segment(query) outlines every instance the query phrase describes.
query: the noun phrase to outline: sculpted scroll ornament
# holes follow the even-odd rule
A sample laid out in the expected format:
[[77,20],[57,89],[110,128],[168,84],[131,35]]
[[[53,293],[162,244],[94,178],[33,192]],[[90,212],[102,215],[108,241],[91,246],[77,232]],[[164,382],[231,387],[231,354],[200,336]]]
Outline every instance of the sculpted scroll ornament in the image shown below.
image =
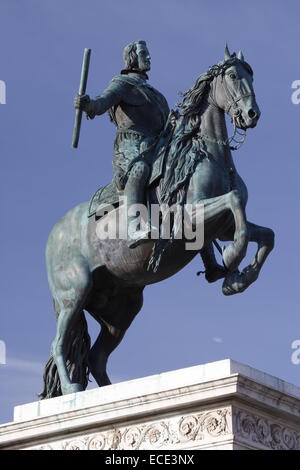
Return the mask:
[[[86,436],[82,436],[59,443],[59,448],[65,450],[112,450],[157,449],[167,446],[173,446],[187,442],[204,440],[210,436],[215,438],[226,434],[231,434],[231,428],[229,424],[231,416],[231,408],[223,408],[225,409],[214,410],[203,413],[197,413],[179,418],[173,418],[162,421],[122,428]],[[52,446],[57,449],[57,444]]]
[[179,425],[179,430],[182,436],[189,440],[200,440],[204,439],[206,433],[207,434],[214,437],[230,433],[230,427],[227,418],[230,414],[228,409],[222,409],[220,410],[212,411],[202,414],[189,416],[182,419]]
[[300,434],[299,434],[292,430],[276,423],[271,423],[266,419],[252,415],[244,411],[236,410],[234,417],[236,428],[236,436],[246,441],[260,444],[264,447],[274,450],[300,450]]
[[232,415],[231,406],[220,409],[186,415],[180,418],[176,417],[146,424],[136,424],[132,426],[123,427],[84,436],[79,436],[52,444],[46,444],[36,447],[40,450],[60,449],[65,450],[122,450],[172,448],[197,441],[207,442],[228,436],[233,435],[235,440],[256,448],[263,448],[275,450],[300,450],[300,434],[281,423],[275,423],[264,417],[252,414],[234,407]]
[[126,429],[123,435],[124,445],[125,443],[125,448],[130,449],[134,449],[138,448],[138,446],[141,440],[141,432],[139,428],[135,427],[127,429]]
[[101,450],[105,448],[106,441],[104,436],[103,434],[99,434],[88,441],[88,449],[91,450]]
[[86,448],[85,440],[83,439],[74,439],[66,444],[65,449],[66,450],[85,450]]

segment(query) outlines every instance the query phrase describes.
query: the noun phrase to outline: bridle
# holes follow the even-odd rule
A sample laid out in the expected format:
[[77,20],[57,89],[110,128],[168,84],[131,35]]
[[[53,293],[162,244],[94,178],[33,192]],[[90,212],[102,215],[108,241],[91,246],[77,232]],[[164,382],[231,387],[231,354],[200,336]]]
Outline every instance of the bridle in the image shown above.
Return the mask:
[[[234,130],[233,135],[224,142],[224,145],[230,145],[233,141],[237,144],[234,146],[230,146],[230,150],[238,150],[242,146],[246,139],[246,129],[243,129],[242,133],[238,131],[237,124],[237,119],[241,114],[241,110],[238,106],[238,102],[242,99],[249,97],[255,97],[254,92],[249,93],[241,94],[236,98],[234,99],[231,94],[228,88],[225,78],[225,73],[228,68],[234,64],[235,58],[234,61],[230,60],[225,63],[221,65],[216,65],[211,67],[208,72],[212,77],[212,84],[209,95],[209,100],[212,105],[220,110],[215,98],[216,92],[216,84],[217,80],[213,80],[221,75],[221,84],[224,91],[226,98],[225,111],[229,116],[229,113],[232,108],[234,109],[233,116],[231,120],[234,126]],[[241,138],[237,140],[236,137],[238,134]]]

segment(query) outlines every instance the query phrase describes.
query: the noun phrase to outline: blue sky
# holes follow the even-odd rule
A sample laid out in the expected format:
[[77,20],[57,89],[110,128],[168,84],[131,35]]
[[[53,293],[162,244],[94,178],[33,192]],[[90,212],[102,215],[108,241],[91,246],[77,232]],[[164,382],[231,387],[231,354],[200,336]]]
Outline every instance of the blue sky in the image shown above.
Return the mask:
[[[254,86],[262,115],[257,128],[249,131],[246,143],[234,156],[237,167],[249,189],[248,219],[259,224],[272,227],[276,234],[276,245],[258,281],[242,295],[225,298],[221,292],[221,282],[209,286],[195,275],[202,266],[199,257],[173,278],[145,290],[144,306],[119,347],[111,356],[108,369],[113,381],[125,380],[230,357],[300,386],[300,367],[291,363],[291,342],[300,338],[298,233],[299,227],[299,129],[300,107],[291,103],[292,82],[300,78],[298,46],[300,5],[297,0],[277,2],[270,0],[248,2],[192,0],[139,1],[53,0],[1,0],[0,29],[0,80],[4,80],[7,88],[6,105],[0,105],[1,296],[0,301],[0,340],[6,341],[7,365],[0,365],[0,423],[12,420],[13,406],[35,400],[42,387],[42,368],[48,357],[55,330],[55,320],[46,275],[44,251],[48,235],[55,222],[71,207],[90,198],[94,191],[111,180],[114,128],[106,115],[89,122],[83,121],[79,149],[71,149],[74,114],[72,102],[78,87],[83,49],[90,46],[92,53],[87,92],[92,96],[102,92],[109,80],[122,69],[122,52],[125,45],[135,39],[146,39],[152,58],[151,83],[165,95],[171,107],[179,100],[178,93],[190,87],[201,72],[222,58],[226,40],[231,50],[242,49],[255,74]],[[88,318],[92,339],[99,333],[97,324]]]

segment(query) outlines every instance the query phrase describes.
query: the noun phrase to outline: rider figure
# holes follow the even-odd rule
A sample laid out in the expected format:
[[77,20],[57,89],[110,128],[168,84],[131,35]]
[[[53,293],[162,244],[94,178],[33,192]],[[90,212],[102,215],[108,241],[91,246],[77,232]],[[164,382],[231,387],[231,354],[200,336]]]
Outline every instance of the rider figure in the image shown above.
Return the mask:
[[[136,219],[136,215],[128,215],[131,204],[144,204],[145,186],[150,175],[151,157],[159,135],[165,127],[169,113],[169,106],[163,95],[147,83],[147,73],[150,69],[150,55],[145,42],[140,40],[126,46],[123,54],[125,66],[120,75],[113,78],[102,95],[92,100],[86,95],[82,97],[76,96],[74,105],[86,112],[87,116],[91,119],[108,111],[112,120],[117,128],[117,132],[114,144],[114,156],[113,163],[114,177],[117,188],[124,191],[124,195],[127,199],[127,223],[128,229],[131,221]],[[139,238],[128,235],[128,247],[135,247],[140,240],[147,239],[151,230],[149,226],[145,232],[139,231]]]
[[[84,111],[88,118],[92,119],[97,115],[101,115],[108,111],[111,119],[117,127],[117,132],[114,144],[114,152],[113,165],[115,184],[119,190],[124,190],[124,195],[127,200],[127,227],[129,228],[131,222],[136,219],[136,215],[129,215],[128,211],[132,204],[143,204],[145,196],[145,186],[150,175],[152,154],[159,136],[164,129],[169,115],[169,107],[165,98],[162,94],[147,83],[148,78],[147,73],[150,69],[150,55],[145,41],[139,40],[129,44],[125,47],[123,55],[125,66],[120,75],[114,77],[101,95],[92,99],[87,95],[80,96],[76,95],[74,102],[74,106]],[[205,265],[208,280],[213,281],[222,276],[222,268],[217,264],[212,245],[200,251]],[[128,234],[127,242],[129,247],[133,248],[142,241],[148,239],[152,227],[147,227],[145,232],[138,231],[139,236]]]

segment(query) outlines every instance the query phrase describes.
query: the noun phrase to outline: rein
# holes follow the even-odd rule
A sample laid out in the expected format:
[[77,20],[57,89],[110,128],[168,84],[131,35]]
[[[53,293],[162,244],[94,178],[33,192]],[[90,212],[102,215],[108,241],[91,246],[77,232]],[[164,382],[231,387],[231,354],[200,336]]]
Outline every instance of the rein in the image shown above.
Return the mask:
[[[233,141],[237,144],[234,146],[229,146],[232,151],[238,150],[242,146],[246,139],[246,129],[243,129],[242,133],[238,131],[237,124],[237,119],[240,115],[241,111],[238,107],[238,103],[241,99],[249,97],[255,97],[255,93],[247,93],[239,95],[235,100],[229,91],[226,81],[224,78],[226,69],[227,68],[221,67],[214,73],[213,77],[214,79],[221,75],[221,82],[225,95],[227,99],[225,110],[226,114],[228,114],[232,107],[235,110],[231,119],[232,124],[233,122],[234,128],[233,135],[224,142],[222,142],[224,146],[230,145]],[[209,98],[212,105],[218,109],[220,108],[216,102],[215,96],[216,80],[214,80],[209,94]],[[240,136],[241,138],[237,140],[236,135]],[[228,68],[229,66],[232,64],[228,64]]]

